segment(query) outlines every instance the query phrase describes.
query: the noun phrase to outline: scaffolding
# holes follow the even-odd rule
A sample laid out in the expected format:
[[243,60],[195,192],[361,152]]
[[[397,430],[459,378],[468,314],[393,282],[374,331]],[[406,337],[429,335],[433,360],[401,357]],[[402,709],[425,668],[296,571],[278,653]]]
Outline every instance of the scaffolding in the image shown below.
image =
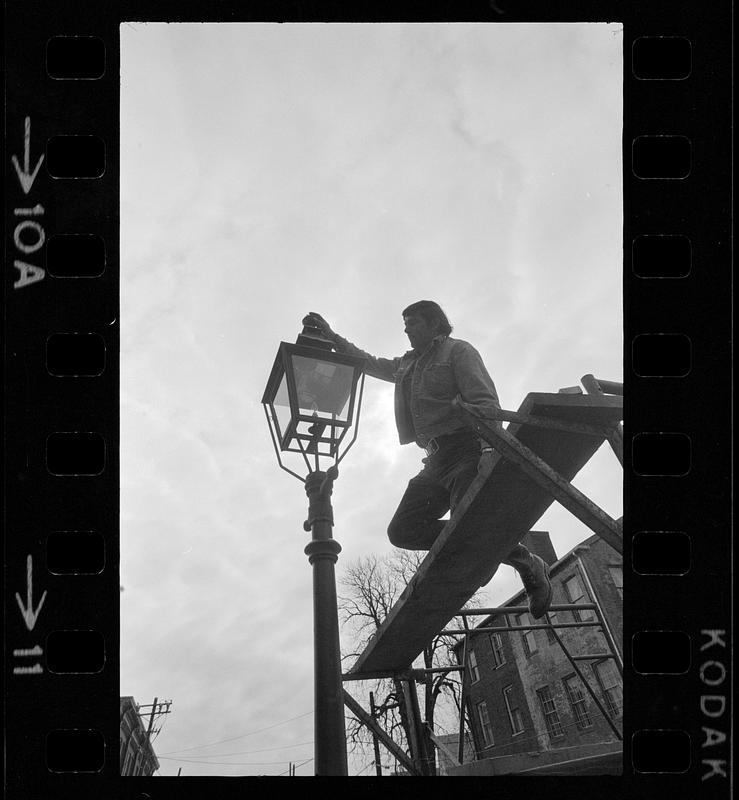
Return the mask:
[[[577,663],[589,660],[613,659],[621,676],[624,671],[612,635],[597,603],[552,605],[550,612],[593,610],[596,621],[552,622],[547,612],[543,624],[509,625],[506,614],[529,612],[526,606],[473,609],[463,607],[480,586],[487,584],[503,558],[556,500],[621,555],[622,551],[622,518],[615,520],[571,484],[574,477],[605,440],[623,466],[623,385],[587,374],[580,379],[585,392],[578,386],[566,388],[555,394],[529,393],[517,412],[502,410],[482,418],[461,400],[455,403],[461,419],[496,451],[487,469],[481,470],[413,578],[349,672],[341,676],[345,682],[390,677],[401,683],[408,719],[408,755],[382,730],[373,713],[367,713],[345,688],[344,703],[411,775],[426,775],[433,755],[425,751],[428,740],[452,758],[451,752],[421,721],[415,682],[424,682],[432,673],[459,671],[462,677],[457,764],[463,764],[465,716],[470,667],[470,637],[482,633],[509,632],[548,629],[619,741],[623,736]],[[462,664],[430,669],[412,669],[412,663],[432,638],[440,634],[462,636]],[[589,627],[599,627],[606,643],[606,652],[581,655],[570,653],[558,630]],[[505,615],[506,625],[470,629],[468,617]],[[445,627],[456,617],[462,618],[462,629]]]
[[[591,685],[578,666],[578,661],[613,659],[621,677],[623,678],[623,665],[619,657],[617,648],[603,617],[600,607],[597,603],[553,604],[545,615],[545,624],[510,625],[506,615],[524,613],[528,612],[528,606],[510,606],[476,609],[463,609],[459,614],[465,622],[469,616],[503,616],[506,620],[506,624],[501,626],[478,626],[471,630],[466,623],[463,630],[453,629],[445,629],[440,633],[448,635],[459,635],[464,636],[462,686],[460,704],[460,719],[458,763],[463,764],[464,726],[464,713],[469,674],[469,642],[472,636],[491,633],[542,630],[549,631],[562,651],[598,709],[618,740],[622,740],[622,734]],[[605,639],[607,648],[604,652],[585,654],[572,654],[557,631],[563,629],[581,628],[592,627],[599,628]],[[592,610],[596,616],[596,621],[581,621],[570,623],[551,621],[549,614],[567,611],[578,612]]]

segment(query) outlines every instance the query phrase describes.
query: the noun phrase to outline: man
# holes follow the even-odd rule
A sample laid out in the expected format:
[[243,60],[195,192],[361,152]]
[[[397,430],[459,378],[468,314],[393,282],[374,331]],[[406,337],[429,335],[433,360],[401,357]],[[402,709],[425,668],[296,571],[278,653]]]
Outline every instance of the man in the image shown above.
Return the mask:
[[[457,396],[482,414],[500,407],[495,386],[475,348],[465,341],[451,338],[452,328],[444,312],[436,302],[423,300],[412,304],[402,312],[405,328],[412,349],[399,358],[377,358],[361,350],[334,332],[324,318],[312,311],[303,320],[303,324],[317,328],[323,336],[331,340],[336,350],[363,357],[367,375],[395,383],[395,415],[401,445],[414,442],[427,451],[422,470],[410,482],[388,528],[389,540],[398,548],[428,551],[445,525],[441,518],[448,510],[452,513],[492,449],[461,421],[451,403]],[[537,619],[543,616],[551,604],[552,594],[548,567],[542,559],[518,543],[503,561],[517,569],[527,594],[531,616]]]

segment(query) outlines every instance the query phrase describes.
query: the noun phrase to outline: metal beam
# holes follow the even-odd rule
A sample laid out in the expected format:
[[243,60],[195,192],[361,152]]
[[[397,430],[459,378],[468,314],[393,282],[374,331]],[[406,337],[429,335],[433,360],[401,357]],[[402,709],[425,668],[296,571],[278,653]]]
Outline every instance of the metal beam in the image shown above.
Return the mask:
[[341,676],[343,681],[361,681],[390,678],[400,680],[411,679],[411,670],[397,670],[389,668],[359,673],[345,673]]
[[[482,633],[529,630],[548,629],[551,627],[562,628],[602,627],[602,623],[597,621],[591,622],[553,623],[552,625],[538,624],[503,626],[475,626],[473,633]],[[465,635],[466,631],[462,629],[448,629],[446,628],[441,631],[441,635]]]
[[[489,607],[463,609],[457,612],[457,616],[490,616],[499,614],[522,613],[527,613],[530,609],[525,605],[515,606]],[[567,604],[553,604],[547,609],[551,612],[568,611],[597,610],[598,606],[594,603],[588,603],[576,604],[571,603]]]
[[344,702],[353,714],[375,734],[380,741],[388,750],[411,774],[415,775],[419,774],[413,762],[407,755],[386,733],[349,693],[344,688],[343,692]]
[[426,722],[426,728],[430,739],[440,752],[442,752],[454,765],[461,765],[462,763],[452,752],[434,733],[430,726]]
[[513,422],[547,429],[595,436],[603,439],[609,436],[611,429],[604,426],[592,425],[522,413],[500,409],[486,411],[486,419],[492,420]]
[[[587,374],[580,379],[588,394],[601,395],[606,394],[623,395],[623,384],[596,379],[592,374]],[[607,438],[611,447],[623,467],[623,426],[620,422],[609,434]]]
[[617,658],[614,654],[610,653],[594,653],[596,654],[580,655],[572,655],[573,660],[581,660],[585,661],[590,660],[599,660],[610,659],[617,660]]
[[463,622],[465,633],[462,662],[463,670],[461,677],[460,698],[459,706],[460,710],[460,719],[458,733],[458,760],[460,764],[463,763],[464,755],[464,719],[467,687],[468,683],[468,663],[470,646],[469,645],[469,626],[466,617],[463,617]]
[[[510,551],[535,524],[555,500],[551,491],[531,478],[513,462],[494,452],[475,478],[409,583],[351,669],[350,674],[357,677],[381,671],[385,674],[407,670],[426,645],[464,606],[479,587],[487,583]],[[553,468],[564,481],[571,481],[585,465],[605,440],[591,435],[566,433],[526,424],[511,423],[506,430]],[[605,395],[530,393],[524,400],[518,412],[535,417],[546,417],[610,428],[623,418],[623,403],[620,397]]]
[[418,730],[415,712],[409,693],[410,681],[400,681],[406,713],[408,720],[408,742],[413,763],[418,774],[423,775],[423,763],[420,754],[420,744],[418,736]]
[[[570,653],[563,641],[552,625],[552,634],[568,660],[598,708],[618,739],[622,740],[623,736],[614,723],[610,715],[604,707],[590,685],[577,664],[575,659]],[[549,613],[546,613],[545,618],[549,623]]]
[[623,396],[623,383],[600,379],[596,379],[592,374],[582,376],[581,381],[586,390],[590,394],[610,394]]
[[418,682],[425,682],[426,676],[431,674],[444,673],[463,670],[462,666],[447,666],[435,668],[411,669],[399,671],[393,670],[381,670],[370,672],[363,672],[358,674],[350,673],[344,673],[341,680],[348,681],[362,681],[366,680],[391,678],[399,680],[414,680]]
[[586,587],[586,589],[596,606],[595,611],[596,617],[602,624],[602,632],[609,650],[614,653],[616,666],[623,681],[623,664],[620,652],[608,621],[604,613],[595,587],[592,583],[588,574],[588,570],[579,553],[576,556],[576,562]]
[[609,443],[620,463],[623,467],[623,425],[620,424],[609,434],[608,439]]
[[417,766],[418,772],[422,775],[430,775],[429,758],[425,742],[423,724],[421,718],[415,681],[401,681],[409,722],[412,757]]
[[456,399],[455,404],[462,418],[482,438],[504,457],[515,464],[530,478],[547,491],[566,508],[618,552],[623,552],[621,527],[613,519],[532,451],[504,429],[488,425],[469,410],[466,403]]

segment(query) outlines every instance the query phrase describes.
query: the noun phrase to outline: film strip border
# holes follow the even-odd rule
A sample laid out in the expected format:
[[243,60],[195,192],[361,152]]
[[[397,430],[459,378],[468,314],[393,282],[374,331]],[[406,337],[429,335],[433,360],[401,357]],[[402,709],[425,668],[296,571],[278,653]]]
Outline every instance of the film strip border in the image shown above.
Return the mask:
[[[118,771],[118,699],[119,665],[118,622],[118,349],[118,82],[117,25],[99,10],[74,21],[16,4],[7,10],[6,149],[6,423],[7,437],[6,652],[8,789],[22,797],[62,796],[66,789],[79,797],[101,795],[100,782]],[[97,779],[97,790],[76,787],[84,777]]]
[[[705,311],[722,307],[720,272],[729,266],[727,218],[715,213],[720,196],[726,197],[728,163],[717,148],[722,119],[731,101],[711,79],[715,64],[706,33],[677,16],[658,25],[646,23],[643,34],[626,37],[625,99],[632,113],[626,117],[624,141],[625,179],[626,323],[626,373],[632,377],[625,410],[631,480],[627,483],[626,530],[631,532],[631,571],[626,581],[626,603],[641,602],[629,613],[631,637],[625,644],[625,658],[634,668],[627,683],[632,766],[655,793],[688,791],[703,798],[725,789],[729,778],[728,735],[729,731],[728,664],[730,649],[726,596],[730,584],[731,540],[726,534],[727,510],[720,497],[729,490],[730,466],[722,439],[729,432],[728,393],[721,392],[719,331]],[[721,418],[728,427],[718,437],[715,423]]]
[[[8,37],[8,223],[6,240],[8,483],[6,573],[8,580],[8,785],[27,797],[69,791],[77,797],[95,797],[118,778],[119,692],[118,513],[118,236],[118,23],[143,16],[134,8],[86,9],[61,19],[40,5],[34,11],[13,3],[5,19],[17,35]],[[633,569],[625,576],[626,664],[625,768],[623,782],[601,781],[600,793],[619,797],[639,786],[645,795],[692,790],[701,797],[726,797],[729,791],[730,669],[729,403],[728,379],[730,265],[729,92],[730,36],[717,36],[717,23],[729,23],[728,7],[696,21],[679,2],[667,9],[622,9],[623,4],[572,4],[568,20],[624,18],[624,131],[626,382],[625,442],[626,536]],[[527,21],[565,21],[543,5]]]

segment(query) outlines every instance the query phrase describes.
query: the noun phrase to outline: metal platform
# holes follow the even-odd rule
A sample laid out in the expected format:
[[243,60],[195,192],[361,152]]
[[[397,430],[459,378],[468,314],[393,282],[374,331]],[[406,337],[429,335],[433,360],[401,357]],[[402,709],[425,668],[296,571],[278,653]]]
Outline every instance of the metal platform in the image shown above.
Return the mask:
[[[554,495],[510,460],[495,453],[488,470],[479,474],[407,587],[350,671],[350,676],[394,673],[408,669],[427,644],[463,607],[480,586],[486,584],[505,556],[537,522],[554,501]],[[511,423],[505,430],[568,481],[572,481],[623,417],[622,396],[596,394],[530,393],[524,400],[518,414],[601,428],[600,434],[565,431],[523,423]]]

